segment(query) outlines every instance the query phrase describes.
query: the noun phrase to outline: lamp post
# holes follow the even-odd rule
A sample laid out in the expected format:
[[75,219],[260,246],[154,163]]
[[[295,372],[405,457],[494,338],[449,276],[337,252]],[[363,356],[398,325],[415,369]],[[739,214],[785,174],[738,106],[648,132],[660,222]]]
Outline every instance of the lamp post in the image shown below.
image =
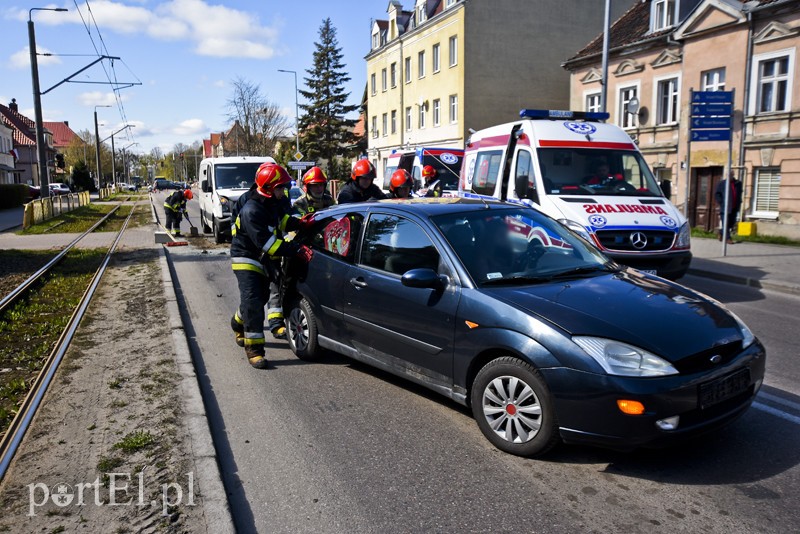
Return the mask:
[[[296,154],[300,154],[299,147],[299,111],[298,100],[297,77],[297,72],[292,70],[278,69],[278,72],[288,73],[292,73],[294,75],[295,93],[295,105],[296,111],[295,119],[296,135]],[[296,169],[297,176],[296,180],[298,186],[301,180],[300,173],[300,168]]]
[[30,59],[32,75],[32,84],[34,104],[35,122],[35,130],[37,149],[37,159],[41,196],[44,197],[49,197],[49,186],[46,148],[44,142],[43,121],[37,59],[34,23],[32,19],[32,11],[38,10],[64,12],[69,11],[65,8],[31,8],[29,11],[28,30]]
[[127,124],[115,132],[114,132],[109,136],[102,141],[110,138],[112,146],[112,182],[116,188],[117,183],[116,178],[115,153],[114,136],[115,135],[130,127],[136,127],[132,124]]
[[130,185],[130,180],[129,167],[126,156],[127,154],[126,150],[131,147],[140,143],[134,142],[122,148],[123,158],[123,167],[125,182]]
[[94,105],[94,120],[95,132],[96,152],[97,174],[97,183],[98,187],[102,187],[101,163],[100,156],[100,144],[98,128],[97,109],[99,107],[112,107],[109,105]]

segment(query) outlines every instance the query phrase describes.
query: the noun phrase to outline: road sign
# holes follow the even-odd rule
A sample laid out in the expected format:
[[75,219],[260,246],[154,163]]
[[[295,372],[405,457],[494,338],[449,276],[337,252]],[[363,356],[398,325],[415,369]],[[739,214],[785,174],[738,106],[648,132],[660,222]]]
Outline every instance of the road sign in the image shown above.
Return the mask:
[[315,166],[316,162],[314,161],[296,161],[292,162],[288,162],[288,166],[293,169],[298,169],[302,170],[311,167]]
[[692,103],[691,110],[692,117],[713,116],[730,116],[732,113],[732,104],[729,103],[725,104],[702,104]]
[[703,103],[731,103],[733,98],[732,91],[697,91],[692,93],[692,104]]
[[692,130],[691,135],[691,142],[710,141],[729,141],[731,138],[731,129],[722,129],[720,130]]
[[301,161],[304,156],[300,151],[297,151],[294,155],[294,159],[297,161]]
[[710,129],[718,128],[731,129],[731,117],[696,117],[691,119],[691,125],[692,129]]

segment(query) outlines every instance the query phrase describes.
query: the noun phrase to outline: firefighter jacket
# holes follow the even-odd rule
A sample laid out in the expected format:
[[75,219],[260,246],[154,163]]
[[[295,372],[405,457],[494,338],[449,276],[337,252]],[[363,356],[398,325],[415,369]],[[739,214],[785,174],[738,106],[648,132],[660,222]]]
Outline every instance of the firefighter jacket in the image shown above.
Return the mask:
[[186,209],[186,201],[183,190],[178,190],[166,198],[164,205],[165,208],[170,210],[176,213],[185,213]]
[[332,196],[325,190],[321,199],[316,199],[306,193],[296,200],[293,206],[294,211],[300,215],[305,215],[309,213],[313,213],[331,206],[336,203]]
[[338,204],[343,204],[361,202],[372,200],[378,200],[387,198],[380,188],[374,184],[371,184],[367,189],[363,190],[359,187],[355,181],[349,181],[340,191],[337,198]]
[[273,197],[264,197],[255,193],[244,205],[235,222],[232,229],[231,253],[233,270],[250,270],[269,276],[272,261],[280,257],[295,255],[299,245],[285,240],[285,232],[293,231],[300,227],[299,219],[290,215],[291,207],[290,201],[287,196],[279,200]]

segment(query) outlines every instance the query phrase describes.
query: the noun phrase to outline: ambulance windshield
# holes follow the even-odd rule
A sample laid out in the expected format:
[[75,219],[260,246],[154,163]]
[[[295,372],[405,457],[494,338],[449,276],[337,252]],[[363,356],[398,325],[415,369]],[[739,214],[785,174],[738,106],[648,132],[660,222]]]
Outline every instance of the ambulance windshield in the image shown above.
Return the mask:
[[537,152],[545,194],[564,195],[639,196],[663,196],[661,190],[639,152],[628,150],[595,149],[575,148],[539,148]]

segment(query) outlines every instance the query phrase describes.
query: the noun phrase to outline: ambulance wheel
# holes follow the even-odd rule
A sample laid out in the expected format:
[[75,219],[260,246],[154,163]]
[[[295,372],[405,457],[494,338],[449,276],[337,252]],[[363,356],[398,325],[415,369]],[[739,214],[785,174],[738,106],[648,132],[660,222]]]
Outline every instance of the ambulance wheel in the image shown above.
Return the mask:
[[310,361],[318,360],[321,356],[322,350],[319,346],[317,337],[318,333],[316,318],[311,308],[310,303],[304,298],[293,301],[290,307],[286,320],[287,326],[287,339],[290,347],[294,354],[301,360]]

